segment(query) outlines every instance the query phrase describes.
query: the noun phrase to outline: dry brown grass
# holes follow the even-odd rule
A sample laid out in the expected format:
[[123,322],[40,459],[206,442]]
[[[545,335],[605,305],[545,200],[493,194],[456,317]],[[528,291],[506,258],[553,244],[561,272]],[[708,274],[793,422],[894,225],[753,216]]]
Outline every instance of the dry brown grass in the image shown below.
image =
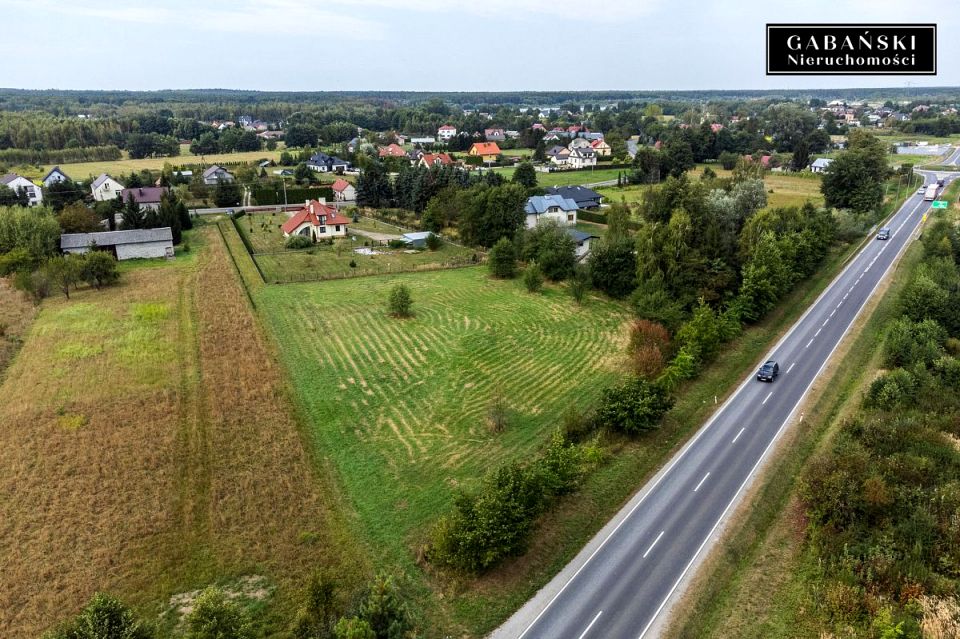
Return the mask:
[[0,380],[2,380],[4,372],[18,350],[36,314],[36,307],[20,293],[14,290],[7,279],[0,279]]
[[245,300],[219,237],[204,230],[205,246],[196,261],[128,270],[121,285],[99,292],[82,289],[70,298],[47,300],[0,390],[0,531],[0,637],[32,637],[74,612],[97,590],[109,591],[137,605],[145,613],[156,614],[172,594],[256,571],[277,584],[274,612],[290,612],[294,594],[310,572],[320,566],[352,566],[339,572],[352,582],[364,568],[346,535],[332,483],[315,471],[286,398],[285,382]]
[[960,603],[955,597],[941,598],[923,596],[918,599],[923,611],[921,622],[921,631],[925,639],[960,639]]

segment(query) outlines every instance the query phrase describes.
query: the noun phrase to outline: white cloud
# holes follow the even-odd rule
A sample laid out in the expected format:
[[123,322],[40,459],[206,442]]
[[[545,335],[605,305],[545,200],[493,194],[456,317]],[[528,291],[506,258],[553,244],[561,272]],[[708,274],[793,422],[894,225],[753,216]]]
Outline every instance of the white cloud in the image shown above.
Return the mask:
[[507,19],[528,20],[540,18],[544,26],[555,21],[612,22],[631,19],[650,14],[662,5],[662,0],[594,0],[587,2],[580,0],[474,0],[465,2],[461,0],[339,0],[343,6],[365,5],[400,11],[410,11],[423,13],[434,12],[469,14]]

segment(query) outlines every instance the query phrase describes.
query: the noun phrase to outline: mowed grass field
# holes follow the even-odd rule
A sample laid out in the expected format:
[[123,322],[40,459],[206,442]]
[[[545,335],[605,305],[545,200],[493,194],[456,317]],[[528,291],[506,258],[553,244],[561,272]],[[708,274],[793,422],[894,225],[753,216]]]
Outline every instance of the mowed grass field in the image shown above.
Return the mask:
[[[543,294],[528,294],[518,281],[492,280],[484,267],[310,284],[263,287],[256,295],[259,308],[276,339],[309,421],[315,449],[331,460],[365,533],[385,562],[409,566],[437,518],[450,510],[456,490],[474,488],[485,474],[506,461],[528,459],[546,444],[566,409],[590,405],[603,387],[622,374],[628,314],[622,305],[592,297],[578,307],[563,288],[550,286]],[[404,320],[388,317],[385,307],[388,291],[398,282],[410,287],[416,317]],[[502,433],[491,432],[487,414],[498,396],[506,407],[508,424]]]
[[315,463],[291,407],[285,379],[239,285],[219,235],[211,227],[190,233],[193,251],[174,260],[124,265],[121,283],[99,292],[82,287],[67,300],[61,296],[45,300],[0,388],[0,557],[0,637],[31,639],[77,611],[97,591],[111,592],[132,604],[149,620],[165,610],[172,595],[249,575],[263,575],[273,593],[265,603],[258,632],[267,637],[287,628],[303,586],[313,569],[332,567],[349,583],[359,583],[367,566],[359,537],[347,543],[336,483]]

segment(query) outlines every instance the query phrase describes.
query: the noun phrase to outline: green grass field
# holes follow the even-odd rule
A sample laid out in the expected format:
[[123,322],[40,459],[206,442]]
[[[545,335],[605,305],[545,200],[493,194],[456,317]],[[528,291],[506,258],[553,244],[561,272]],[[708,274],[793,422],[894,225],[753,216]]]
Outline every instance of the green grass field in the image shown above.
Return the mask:
[[[577,307],[562,287],[548,287],[543,295],[528,294],[519,282],[492,280],[483,267],[388,277],[378,277],[313,284],[264,287],[256,296],[304,408],[318,455],[331,459],[365,532],[388,561],[408,566],[436,518],[450,509],[456,488],[472,488],[485,473],[506,461],[528,458],[544,445],[567,407],[590,405],[602,388],[619,374],[628,315],[622,305],[594,298]],[[400,281],[411,289],[416,317],[405,321],[388,317],[384,307],[389,288]],[[503,397],[509,416],[506,431],[495,435],[487,426],[487,412],[496,395]]]
[[[445,242],[436,251],[401,248],[396,249],[385,246],[366,246],[367,237],[350,235],[333,245],[317,244],[309,249],[285,250],[285,239],[279,226],[287,219],[285,215],[255,214],[238,219],[238,227],[255,252],[254,258],[268,283],[300,282],[438,269],[454,265],[472,264],[481,255],[471,249]],[[402,229],[364,218],[362,222],[351,227],[386,233],[402,233]],[[354,249],[368,249],[375,253],[368,255],[357,253]]]
[[[115,176],[120,173],[128,173],[145,169],[155,171],[161,170],[166,163],[176,166],[187,164],[199,164],[202,157],[190,154],[188,145],[181,145],[181,155],[174,157],[159,158],[129,159],[124,151],[124,158],[114,161],[59,164],[60,168],[73,179],[78,181],[98,176],[102,173],[107,173]],[[265,150],[209,155],[202,156],[206,166],[217,163],[252,162],[265,159],[278,161],[283,148],[282,142],[276,151]],[[39,170],[27,168],[21,172],[24,176],[32,178],[42,178],[54,165],[43,165]]]

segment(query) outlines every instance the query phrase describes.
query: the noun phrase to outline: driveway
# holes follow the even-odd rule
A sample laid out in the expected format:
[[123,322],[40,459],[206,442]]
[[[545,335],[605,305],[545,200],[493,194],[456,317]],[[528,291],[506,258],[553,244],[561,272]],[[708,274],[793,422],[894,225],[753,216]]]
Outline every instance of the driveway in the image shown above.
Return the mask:
[[390,234],[350,228],[348,233],[364,237],[369,239],[387,242],[391,240],[400,239],[402,236],[398,234]]

